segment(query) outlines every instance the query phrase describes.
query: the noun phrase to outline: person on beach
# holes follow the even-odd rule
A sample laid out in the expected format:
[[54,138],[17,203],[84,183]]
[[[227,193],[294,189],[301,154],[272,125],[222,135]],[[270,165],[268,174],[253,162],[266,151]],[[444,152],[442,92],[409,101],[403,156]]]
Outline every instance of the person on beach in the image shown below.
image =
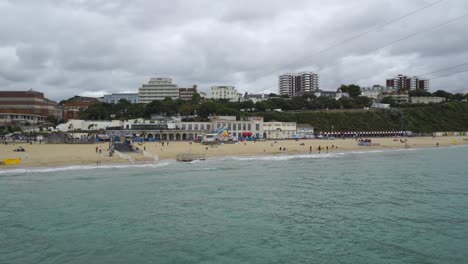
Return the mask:
[[282,151],[282,147],[279,147],[279,150]]
[[319,144],[318,149],[319,154],[321,151],[321,146]]
[[310,155],[312,152],[312,148],[313,150],[312,146],[310,146],[309,151]]
[[326,146],[326,152],[328,153],[329,148],[330,147]]
[[102,146],[99,146],[99,152],[101,155],[102,151]]
[[164,147],[164,141],[161,142],[163,147]]
[[98,153],[98,146],[95,147],[96,153]]

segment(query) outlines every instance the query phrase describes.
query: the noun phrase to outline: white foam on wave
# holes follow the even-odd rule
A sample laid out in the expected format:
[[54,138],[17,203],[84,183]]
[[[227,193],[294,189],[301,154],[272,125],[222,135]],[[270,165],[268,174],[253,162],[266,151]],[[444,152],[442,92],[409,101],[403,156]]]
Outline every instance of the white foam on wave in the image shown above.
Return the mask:
[[69,166],[49,167],[43,167],[45,168],[37,167],[11,169],[1,170],[0,175],[10,175],[30,173],[43,173],[65,171],[85,170],[106,169],[114,169],[137,168],[155,168],[167,166],[176,162],[168,161],[163,161],[158,163],[150,164],[118,164],[96,165],[73,165]]
[[297,159],[309,159],[314,158],[318,159],[323,158],[332,158],[341,156],[345,154],[346,153],[340,152],[336,152],[338,153],[308,154],[292,154],[270,155],[248,156],[231,156],[216,158],[212,160],[221,161],[227,160],[246,161],[256,160],[273,161],[279,161]]

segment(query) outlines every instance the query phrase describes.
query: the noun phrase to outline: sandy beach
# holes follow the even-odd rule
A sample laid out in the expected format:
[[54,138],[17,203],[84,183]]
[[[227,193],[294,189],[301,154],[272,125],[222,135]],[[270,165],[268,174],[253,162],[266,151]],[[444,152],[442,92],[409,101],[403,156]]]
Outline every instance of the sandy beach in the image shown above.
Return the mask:
[[[207,158],[227,156],[281,155],[309,154],[312,146],[312,153],[317,154],[319,145],[322,153],[326,153],[328,148],[328,153],[351,151],[360,151],[386,149],[404,149],[406,140],[406,148],[425,148],[441,146],[468,145],[468,137],[410,137],[408,138],[372,138],[372,143],[378,146],[358,146],[358,142],[354,139],[339,139],[329,140],[311,139],[270,141],[242,142],[235,144],[224,144],[213,146],[207,146],[199,143],[181,142],[165,142],[164,147],[160,142],[146,143],[142,144],[136,143],[139,149],[144,149],[153,155],[157,155],[159,160],[175,160],[177,154],[181,153],[204,154]],[[131,163],[115,155],[111,157],[107,156],[108,143],[79,145],[49,144],[17,144],[0,145],[0,160],[8,159],[21,158],[21,165],[0,165],[0,169],[20,167],[53,166],[78,165],[93,165],[119,163]],[[153,163],[154,160],[137,153],[130,154],[135,163]],[[25,148],[26,152],[13,152],[20,146]],[[96,153],[96,146],[102,146],[102,153]]]

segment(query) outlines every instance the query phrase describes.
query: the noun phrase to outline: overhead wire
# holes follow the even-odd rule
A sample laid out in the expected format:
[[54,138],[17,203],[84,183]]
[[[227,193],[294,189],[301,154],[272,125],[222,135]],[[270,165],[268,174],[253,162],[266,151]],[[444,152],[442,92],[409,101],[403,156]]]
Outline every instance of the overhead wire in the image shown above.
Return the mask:
[[459,74],[461,73],[468,72],[468,68],[467,70],[465,70],[457,72],[444,75],[433,78],[428,79],[431,80],[433,80],[441,78],[446,77],[453,75]]
[[441,2],[445,1],[444,0],[440,0],[440,1],[435,2],[425,6],[421,8],[406,14],[393,20],[383,23],[383,24],[376,27],[370,29],[364,32],[351,37],[343,40],[339,42],[328,47],[322,49],[308,56],[309,58],[322,53],[329,50],[342,45],[348,42],[359,38],[379,29],[383,28],[388,25],[392,24],[405,18],[422,11]]
[[451,69],[457,68],[461,66],[468,65],[468,63],[464,63],[460,64],[453,66],[441,69],[427,73],[418,75],[415,75],[420,77],[424,76],[440,72],[445,71]]
[[[438,4],[446,0],[441,0],[434,2],[424,6],[418,9],[405,14],[395,19],[389,21],[358,34],[338,42],[315,52],[306,58],[310,58],[317,55],[334,48],[343,45],[348,42],[357,39],[377,30],[384,28],[384,27],[399,21],[405,18],[418,13],[428,8]],[[265,74],[263,75],[267,75],[277,71],[278,70],[274,70]],[[286,65],[284,66],[286,67],[296,64],[294,63],[290,63]]]
[[[369,54],[382,49],[386,48],[404,40],[406,40],[413,37],[418,35],[443,26],[454,22],[463,18],[468,17],[468,14],[464,14],[464,15],[451,19],[442,23],[437,24],[418,31],[405,36],[399,39],[374,49],[365,52],[365,54]],[[337,61],[334,63],[330,65],[334,65],[340,63],[340,61]],[[323,69],[318,71],[318,72],[323,71]]]

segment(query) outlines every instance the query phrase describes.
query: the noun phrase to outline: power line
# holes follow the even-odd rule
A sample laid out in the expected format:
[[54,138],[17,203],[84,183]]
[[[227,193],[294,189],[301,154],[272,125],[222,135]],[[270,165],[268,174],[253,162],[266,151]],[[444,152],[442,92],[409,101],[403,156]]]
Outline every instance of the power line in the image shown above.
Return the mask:
[[455,68],[465,65],[468,65],[468,63],[464,63],[457,65],[441,69],[431,72],[423,74],[417,75],[415,75],[421,77],[424,76],[429,75],[431,74],[440,72]]
[[[456,21],[468,16],[468,13],[464,15],[460,16],[447,21],[439,24],[435,25],[429,27],[416,32],[410,34],[406,36],[380,47],[367,51],[366,54],[372,53],[376,51],[380,50],[393,45],[404,40],[408,39],[420,34],[448,24]],[[339,61],[338,61],[330,65],[334,65],[339,63]]]
[[445,0],[441,0],[425,6],[421,8],[406,14],[400,17],[390,21],[386,22],[383,24],[379,26],[370,29],[364,32],[359,34],[343,40],[337,43],[323,49],[319,50],[316,52],[310,55],[309,58],[322,53],[329,50],[342,45],[348,42],[359,38],[384,27],[398,21],[410,16],[411,15],[415,14],[424,10]]
[[369,53],[385,48],[399,42],[410,38],[420,34],[448,24],[456,21],[463,18],[468,16],[468,14],[467,14],[460,16],[445,22],[426,28],[422,30],[408,35],[404,37],[385,45],[376,49],[370,51]]
[[467,70],[465,70],[457,72],[444,75],[438,77],[432,78],[429,80],[433,80],[449,76],[454,75],[461,73],[468,72],[468,68]]
[[[346,43],[347,42],[357,39],[370,33],[377,30],[401,20],[405,18],[420,12],[426,9],[442,2],[446,0],[440,0],[422,7],[390,21],[384,23],[378,26],[372,28],[366,31],[351,37],[343,40],[328,47],[326,47],[311,54],[311,55],[307,57],[310,58],[317,55],[334,48],[342,45]],[[263,75],[267,75],[275,72],[278,70],[274,70],[265,74]],[[285,67],[287,67],[292,65],[295,63],[290,63],[285,65]]]

